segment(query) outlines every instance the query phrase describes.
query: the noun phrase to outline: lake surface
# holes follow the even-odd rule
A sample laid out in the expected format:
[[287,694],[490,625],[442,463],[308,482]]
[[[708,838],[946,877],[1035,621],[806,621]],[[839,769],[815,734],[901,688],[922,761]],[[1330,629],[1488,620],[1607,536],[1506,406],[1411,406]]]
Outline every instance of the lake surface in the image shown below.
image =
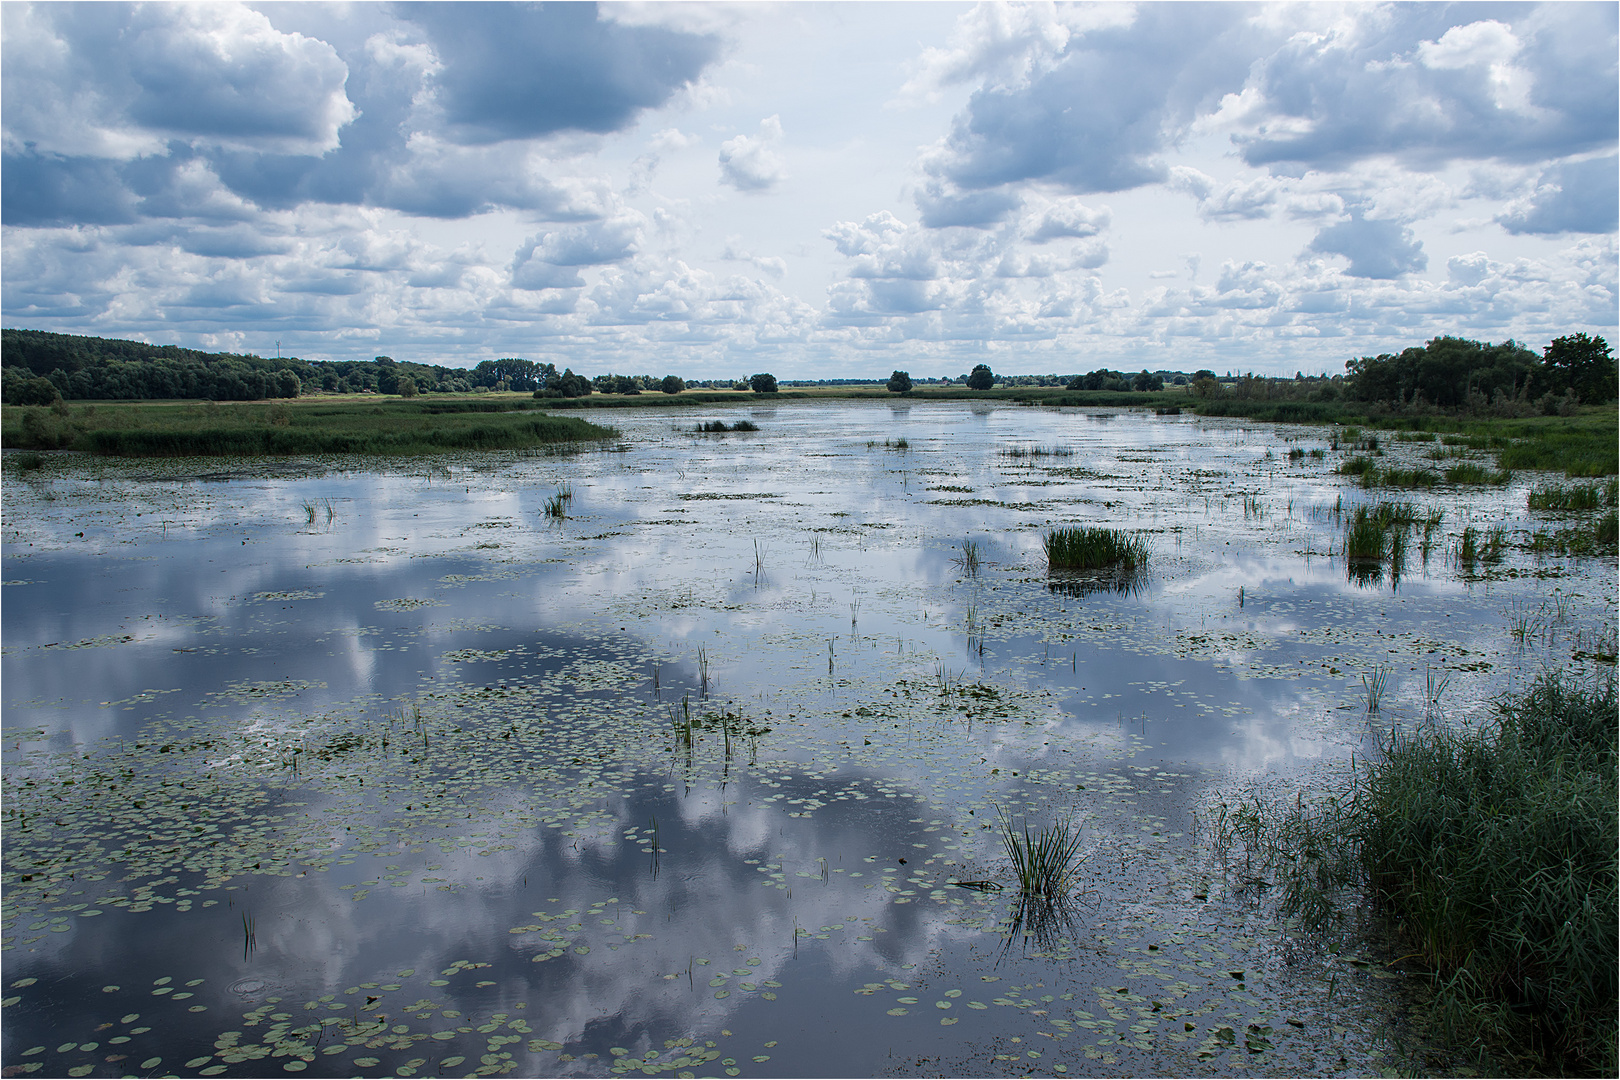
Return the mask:
[[[1587,671],[1614,649],[1614,561],[1538,559],[1510,542],[1557,519],[1524,511],[1529,482],[1396,496],[1445,513],[1428,555],[1355,573],[1341,560],[1345,510],[1371,498],[1335,470],[1334,432],[1120,411],[836,402],[722,411],[616,410],[621,442],[581,453],[403,462],[104,461],[55,456],[33,473],[7,468],[4,492],[4,1020],[0,1056],[5,1075],[399,1075],[1358,1074],[1378,1071],[1402,1041],[1403,978],[1354,935],[1310,936],[1280,923],[1255,875],[1220,859],[1209,840],[1212,807],[1254,791],[1282,798],[1322,792],[1398,725],[1483,722],[1492,698],[1550,667]],[[1068,909],[1018,909],[1002,846],[999,820],[1079,823],[1088,858]],[[1047,575],[1042,532],[1073,523],[1146,530],[1151,572],[1132,583]],[[1448,552],[1465,526],[1509,528],[1501,562],[1459,567]],[[697,420],[747,416],[759,432],[695,435]],[[1434,444],[1384,443],[1388,463],[1423,463]],[[1382,677],[1386,699],[1370,713],[1365,690]]]

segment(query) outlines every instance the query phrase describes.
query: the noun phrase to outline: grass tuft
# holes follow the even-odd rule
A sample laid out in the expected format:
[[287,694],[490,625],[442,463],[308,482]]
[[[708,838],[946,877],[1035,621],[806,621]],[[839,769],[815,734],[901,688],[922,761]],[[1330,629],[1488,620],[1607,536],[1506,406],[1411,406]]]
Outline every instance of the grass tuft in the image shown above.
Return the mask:
[[1147,538],[1123,530],[1093,527],[1066,527],[1044,534],[1043,543],[1050,570],[1084,570],[1118,568],[1133,571],[1145,569],[1149,553]]
[[999,825],[1004,848],[1013,870],[1021,896],[1042,900],[1059,901],[1067,898],[1085,858],[1081,850],[1081,834],[1078,822],[1071,818],[1063,818],[1034,832],[1026,820],[1016,825],[998,808]]

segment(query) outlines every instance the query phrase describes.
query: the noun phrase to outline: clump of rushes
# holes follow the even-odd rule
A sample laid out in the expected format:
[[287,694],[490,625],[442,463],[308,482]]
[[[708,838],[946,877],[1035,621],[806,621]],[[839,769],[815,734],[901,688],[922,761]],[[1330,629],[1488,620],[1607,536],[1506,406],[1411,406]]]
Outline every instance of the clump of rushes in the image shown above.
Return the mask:
[[1617,865],[1615,682],[1586,687],[1569,685],[1558,675],[1543,675],[1526,695],[1501,705],[1495,729],[1435,728],[1398,736],[1360,779],[1358,837],[1370,890],[1423,963],[1435,973],[1437,1019],[1456,1040],[1515,1058],[1528,1050],[1559,1070],[1616,1074],[1617,956]]
[[1557,486],[1537,487],[1529,493],[1527,499],[1528,509],[1535,511],[1583,511],[1599,509],[1603,505],[1615,505],[1617,486],[1614,480],[1600,488],[1597,484],[1568,487]]
[[1069,527],[1056,529],[1044,535],[1043,542],[1050,570],[1085,570],[1114,568],[1133,572],[1145,569],[1149,552],[1148,541],[1141,536],[1123,530],[1093,527]]
[[1066,899],[1083,862],[1080,829],[1074,819],[1064,818],[1033,832],[1027,821],[1016,825],[998,808],[999,823],[1004,848],[1016,878],[1021,896],[1039,900],[1058,901]]
[[1511,473],[1505,470],[1492,471],[1474,462],[1462,462],[1447,469],[1443,475],[1447,483],[1463,485],[1488,485],[1503,486],[1511,481]]
[[1368,489],[1378,487],[1405,488],[1433,488],[1440,480],[1440,474],[1426,468],[1406,469],[1395,468],[1387,469],[1368,468],[1361,473],[1361,486]]
[[694,430],[699,433],[754,432],[759,430],[758,426],[749,420],[743,419],[729,425],[724,421],[716,420],[699,423]]
[[567,497],[560,491],[547,500],[544,510],[546,516],[560,521],[566,517],[566,507]]

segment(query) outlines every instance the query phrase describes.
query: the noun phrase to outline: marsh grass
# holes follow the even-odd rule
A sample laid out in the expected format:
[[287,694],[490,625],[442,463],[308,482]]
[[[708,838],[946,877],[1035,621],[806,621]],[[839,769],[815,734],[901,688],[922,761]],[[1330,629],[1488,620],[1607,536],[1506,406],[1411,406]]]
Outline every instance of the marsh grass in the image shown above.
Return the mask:
[[1511,473],[1505,470],[1492,471],[1475,462],[1462,462],[1445,470],[1444,478],[1447,483],[1462,485],[1486,485],[1503,486],[1511,481]]
[[1042,900],[1058,901],[1069,895],[1085,859],[1081,849],[1082,839],[1080,822],[1070,815],[1034,831],[1026,820],[1015,824],[998,806],[997,810],[1001,839],[1021,896]]
[[1388,665],[1375,665],[1370,675],[1364,672],[1360,677],[1363,688],[1363,699],[1366,711],[1370,713],[1380,712],[1383,701],[1387,695],[1388,683],[1392,670]]
[[[1353,580],[1364,583],[1381,579],[1383,567],[1387,564],[1393,578],[1398,579],[1404,570],[1409,531],[1419,521],[1413,503],[1381,500],[1375,503],[1357,506],[1344,516],[1345,534],[1343,551],[1348,575]],[[1434,526],[1425,526],[1431,529],[1439,525],[1436,517]]]
[[302,507],[305,514],[305,524],[310,525],[316,524],[319,515],[324,514],[324,522],[329,524],[335,519],[335,508],[330,498],[303,500]]
[[1088,570],[1118,568],[1136,571],[1145,570],[1149,555],[1149,544],[1145,537],[1125,530],[1091,527],[1064,527],[1047,533],[1042,537],[1049,570]]
[[1280,912],[1316,929],[1342,918],[1352,887],[1369,898],[1406,951],[1400,960],[1428,977],[1433,994],[1423,1007],[1435,1032],[1482,1066],[1506,1074],[1615,1075],[1620,935],[1616,857],[1620,828],[1614,805],[1617,776],[1616,682],[1612,673],[1596,683],[1547,672],[1525,692],[1499,702],[1493,721],[1473,728],[1434,723],[1392,732],[1374,757],[1361,760],[1336,794],[1317,800],[1271,800],[1256,792],[1206,810],[1212,853],[1229,869],[1234,847],[1241,845],[1245,872],[1269,871],[1280,890]]
[[66,420],[30,418],[30,410],[5,409],[4,445],[35,449],[68,448],[106,455],[159,457],[351,454],[387,456],[429,454],[467,450],[522,450],[552,445],[600,442],[617,437],[619,431],[571,417],[550,416],[537,411],[532,402],[464,402],[431,398],[402,401],[394,399],[349,403],[316,400],[274,404],[242,403],[225,408],[141,403],[104,404]]
[[1387,488],[1422,489],[1432,488],[1440,482],[1442,476],[1432,470],[1424,468],[1405,469],[1401,468],[1374,468],[1370,467],[1360,473],[1360,484],[1365,489],[1383,487]]
[[548,499],[544,505],[544,513],[546,517],[558,521],[564,520],[566,516],[566,506],[567,500],[563,493],[559,491]]
[[725,421],[716,420],[699,423],[695,429],[696,433],[757,432],[759,427],[751,421],[746,419],[741,419],[729,425]]
[[1001,456],[1012,461],[1032,460],[1044,458],[1066,458],[1074,456],[1075,452],[1073,448],[1059,445],[1045,446],[1015,446],[1004,448],[1001,452]]
[[1556,485],[1538,486],[1528,493],[1527,500],[1528,509],[1532,511],[1557,512],[1571,512],[1596,510],[1604,506],[1614,506],[1620,493],[1620,485],[1612,480],[1604,484],[1577,485],[1568,487]]
[[952,563],[968,578],[976,578],[980,572],[981,564],[980,548],[977,540],[965,539],[960,546],[961,556],[952,559]]

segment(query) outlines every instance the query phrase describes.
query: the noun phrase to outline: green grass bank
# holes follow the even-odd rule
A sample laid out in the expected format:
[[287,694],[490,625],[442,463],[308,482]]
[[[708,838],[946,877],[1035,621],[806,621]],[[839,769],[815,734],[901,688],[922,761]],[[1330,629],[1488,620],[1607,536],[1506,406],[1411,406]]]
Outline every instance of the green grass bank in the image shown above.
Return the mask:
[[361,402],[317,398],[259,403],[106,403],[44,407],[5,407],[0,425],[0,440],[6,448],[34,450],[71,449],[112,456],[147,457],[218,456],[282,456],[340,454],[407,456],[471,450],[509,450],[611,439],[619,432],[577,417],[547,415],[542,404],[525,398],[482,396],[475,398],[380,398]]

